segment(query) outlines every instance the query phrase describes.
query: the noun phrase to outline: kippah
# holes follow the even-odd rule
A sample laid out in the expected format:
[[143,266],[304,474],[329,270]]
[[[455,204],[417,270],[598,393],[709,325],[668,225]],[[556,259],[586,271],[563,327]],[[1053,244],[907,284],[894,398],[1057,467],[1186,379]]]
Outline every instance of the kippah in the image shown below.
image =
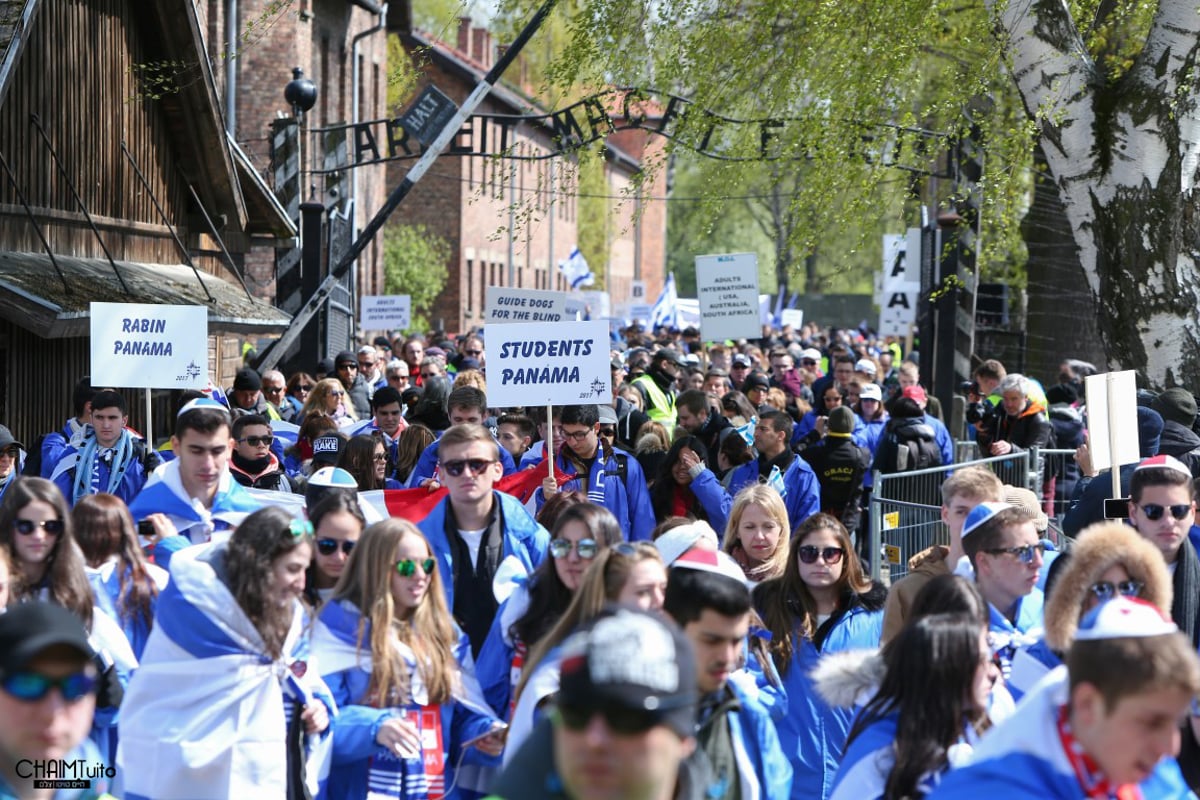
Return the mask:
[[1151,637],[1172,634],[1179,630],[1176,624],[1151,603],[1143,599],[1118,596],[1094,609],[1083,617],[1076,634],[1076,640],[1091,641],[1110,639]]
[[1002,511],[1016,507],[1008,503],[989,501],[984,501],[969,512],[965,521],[961,536],[965,538]]

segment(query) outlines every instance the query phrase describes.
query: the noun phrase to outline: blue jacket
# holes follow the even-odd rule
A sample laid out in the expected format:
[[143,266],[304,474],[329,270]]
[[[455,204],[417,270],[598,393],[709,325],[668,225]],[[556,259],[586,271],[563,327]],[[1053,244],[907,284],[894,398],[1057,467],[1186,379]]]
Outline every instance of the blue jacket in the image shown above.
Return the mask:
[[[794,531],[808,517],[820,511],[820,488],[818,480],[810,465],[796,454],[783,477],[786,492],[783,500],[788,513],[790,530]],[[732,496],[746,486],[759,481],[759,465],[756,459],[736,468],[731,479],[728,505],[719,521],[710,516],[710,523],[716,531],[723,530],[732,502]]]
[[[867,421],[860,418],[863,427],[859,428],[857,422],[855,429],[852,433],[852,437],[856,444],[866,448],[870,451],[873,460],[884,434],[888,418],[886,414],[879,419]],[[864,488],[871,488],[873,484],[874,470],[869,470],[865,473],[863,484]],[[943,458],[945,458],[945,452],[943,448]],[[939,440],[939,449],[941,449],[941,444]]]
[[[131,459],[113,493],[128,505],[140,492],[152,471],[161,462],[157,452],[149,448],[145,441],[126,433],[130,438],[131,448]],[[43,462],[43,471],[48,471],[49,479],[57,485],[69,506],[74,505],[74,483],[78,467],[77,463],[85,447],[92,440],[89,436],[79,447],[68,446],[60,449],[52,456],[53,460],[50,464]],[[99,462],[97,466],[99,492],[106,492],[112,471],[112,466]],[[89,486],[85,493],[92,494]]]
[[[493,491],[503,516],[503,536],[501,560],[513,555],[520,560],[528,572],[532,572],[544,559],[549,545],[549,533],[528,512],[518,499],[503,492]],[[445,528],[446,509],[451,500],[447,495],[417,526],[429,542],[438,560],[438,569],[443,576],[453,576],[452,559],[453,550],[446,537]],[[442,580],[446,592],[448,608],[454,608],[454,593],[453,580]]]
[[942,459],[942,467],[954,464],[954,446],[952,438],[946,426],[937,418],[928,414],[924,414],[924,422],[934,430],[935,440],[941,453]]
[[[501,719],[510,718],[510,704],[518,675],[514,674],[513,660],[516,653],[515,643],[510,638],[508,629],[523,616],[529,605],[528,578],[524,578],[511,595],[500,604],[487,637],[476,660],[476,674],[484,696],[489,705]],[[560,613],[566,609],[558,609]]]
[[[328,780],[320,797],[339,800],[343,798],[362,798],[367,796],[367,776],[370,760],[381,748],[375,738],[383,722],[399,714],[397,709],[363,705],[370,679],[370,671],[358,665],[321,675],[338,706],[338,715],[332,720],[333,740],[332,764]],[[488,732],[496,720],[476,708],[469,700],[470,692],[462,698],[457,691],[453,699],[439,706],[443,736],[443,754],[445,786],[447,790],[454,782],[454,773],[460,761],[462,744]],[[328,603],[321,610],[321,621],[329,629],[345,631],[346,620],[334,619],[350,613],[337,603]],[[464,682],[472,683],[469,642],[461,633],[454,653],[463,671]],[[322,664],[320,647],[314,646],[317,663]],[[352,625],[357,627],[356,615]],[[447,797],[458,797],[455,792]]]
[[782,688],[775,687],[756,659],[750,659],[750,665],[760,691],[759,700],[766,707],[774,721],[783,751],[793,766],[793,779],[790,797],[794,800],[824,800],[830,795],[842,756],[842,749],[856,711],[852,708],[834,708],[825,703],[817,693],[810,673],[825,654],[850,650],[878,648],[882,632],[883,611],[887,590],[880,584],[875,584],[865,594],[851,596],[850,605],[822,627],[817,641],[805,637],[798,629],[795,633],[792,659],[785,673],[781,674]]
[[[877,718],[865,727],[848,747],[838,771],[831,800],[884,800],[886,783],[895,764],[895,744],[900,713],[895,711]],[[918,783],[918,790],[922,795],[927,794],[955,764],[947,764],[937,773],[926,773]],[[979,739],[969,724],[965,724],[960,744],[973,744]]]
[[[421,454],[406,483],[407,487],[419,487],[422,481],[433,477],[438,468],[438,449],[439,443],[436,439]],[[504,448],[498,446],[504,475],[509,475],[516,471],[516,466],[510,453]]]
[[[641,467],[635,458],[625,455],[626,475],[624,483],[620,480],[616,454],[604,460],[598,453],[592,464],[586,487],[582,485],[575,468],[560,452],[556,459],[556,468],[573,477],[560,486],[560,491],[578,491],[585,494],[590,502],[603,506],[613,513],[620,525],[624,536],[628,541],[649,541],[656,523],[645,478]],[[545,499],[540,489],[535,494],[539,511],[544,504]]]
[[[739,770],[742,774],[742,800],[752,800],[756,797],[765,800],[788,797],[792,787],[793,770],[781,746],[778,734],[767,710],[757,701],[747,696],[735,682],[727,683],[741,706],[729,718],[732,743]],[[750,785],[746,767],[752,765],[757,794],[746,790]]]

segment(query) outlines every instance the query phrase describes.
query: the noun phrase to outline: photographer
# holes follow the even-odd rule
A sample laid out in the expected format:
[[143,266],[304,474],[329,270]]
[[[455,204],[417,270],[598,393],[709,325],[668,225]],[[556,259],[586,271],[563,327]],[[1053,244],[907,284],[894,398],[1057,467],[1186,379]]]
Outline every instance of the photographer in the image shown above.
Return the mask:
[[1031,382],[1025,376],[1014,373],[1005,377],[996,387],[1001,397],[1001,407],[982,423],[977,439],[981,453],[992,456],[1006,455],[1015,451],[1049,447],[1053,437],[1053,430],[1048,419],[1044,400],[1033,395]]

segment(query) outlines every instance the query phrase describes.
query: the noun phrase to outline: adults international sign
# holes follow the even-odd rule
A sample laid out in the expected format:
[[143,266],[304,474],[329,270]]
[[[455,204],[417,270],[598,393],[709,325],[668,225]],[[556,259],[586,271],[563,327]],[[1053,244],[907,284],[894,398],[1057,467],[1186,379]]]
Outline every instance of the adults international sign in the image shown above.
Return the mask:
[[754,338],[761,336],[761,322],[759,302],[757,258],[755,253],[741,253],[697,256],[695,260],[697,288],[700,309],[702,338],[707,341],[719,341],[727,339]]

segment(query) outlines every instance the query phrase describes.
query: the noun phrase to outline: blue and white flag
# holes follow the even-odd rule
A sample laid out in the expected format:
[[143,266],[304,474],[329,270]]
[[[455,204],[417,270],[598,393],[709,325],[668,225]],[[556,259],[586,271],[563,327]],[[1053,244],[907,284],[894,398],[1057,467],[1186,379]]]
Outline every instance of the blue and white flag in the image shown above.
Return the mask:
[[571,289],[576,289],[582,286],[590,286],[594,284],[595,277],[580,250],[576,245],[572,250],[567,259],[559,262],[559,268],[568,282]]
[[673,271],[668,276],[662,290],[651,311],[649,323],[652,329],[662,327],[678,327],[678,296]]

